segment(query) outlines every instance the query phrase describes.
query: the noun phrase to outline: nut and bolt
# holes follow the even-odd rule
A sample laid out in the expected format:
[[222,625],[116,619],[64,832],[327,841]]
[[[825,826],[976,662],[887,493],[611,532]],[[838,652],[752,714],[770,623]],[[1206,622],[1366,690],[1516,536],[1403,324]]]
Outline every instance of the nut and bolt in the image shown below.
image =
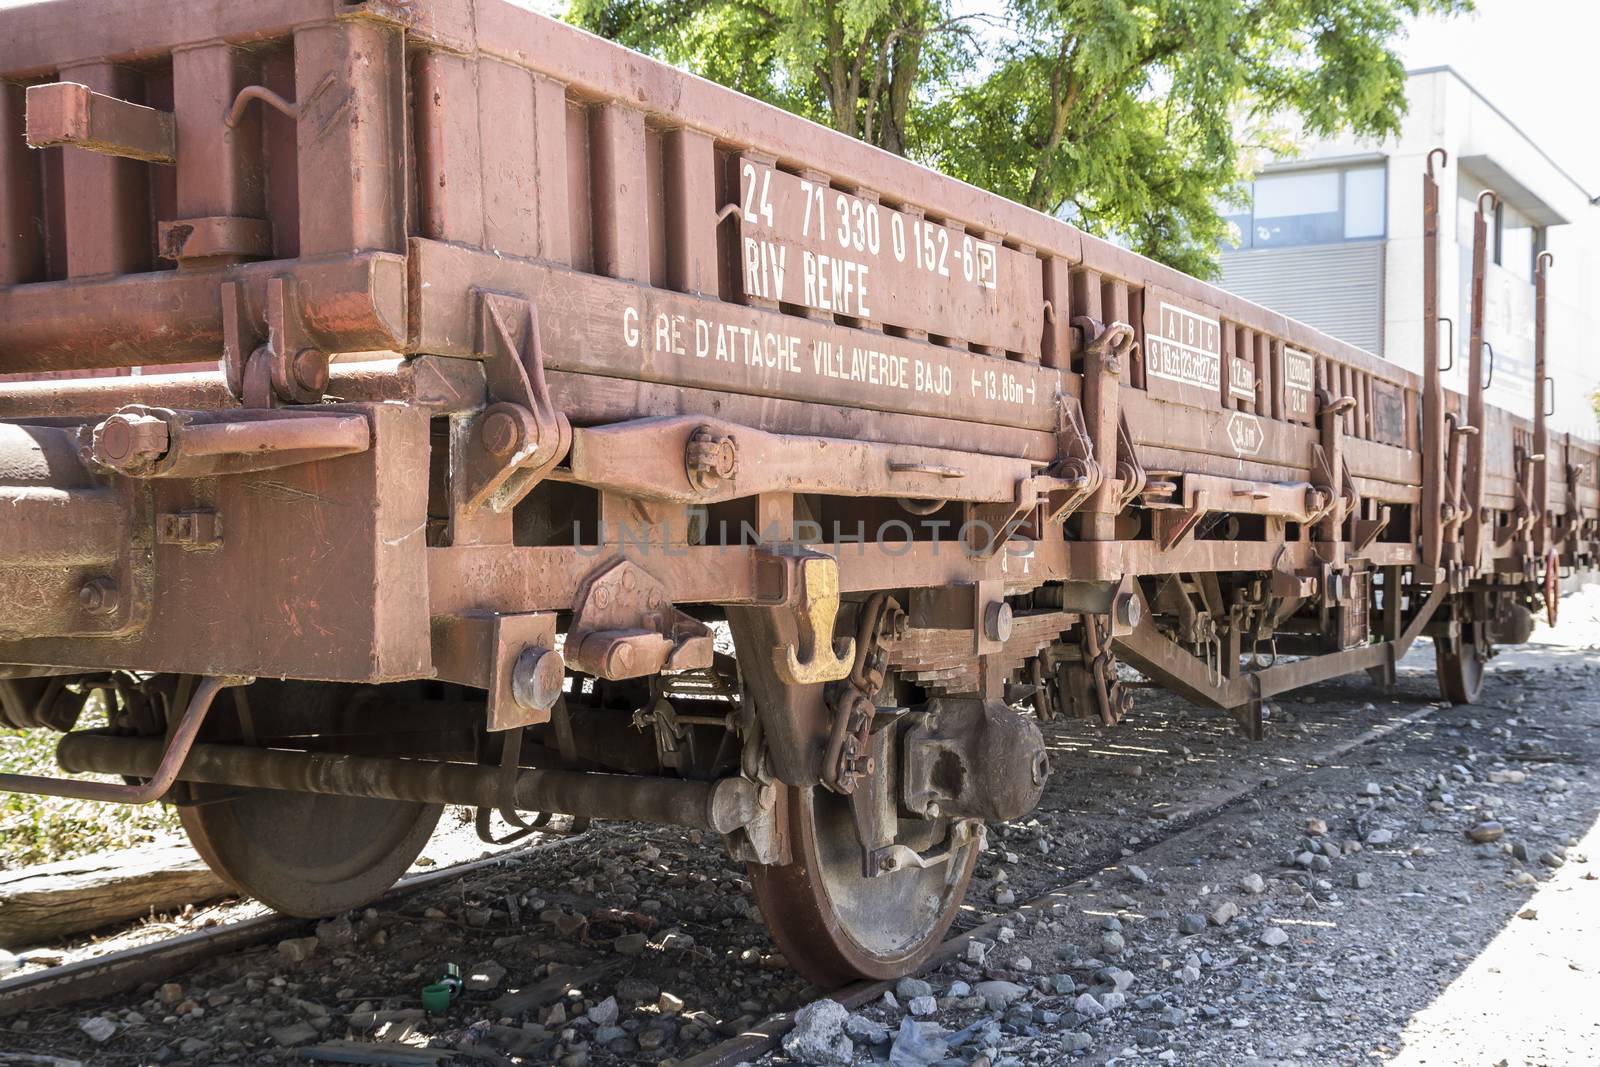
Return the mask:
[[166,420],[150,415],[117,413],[107,418],[95,428],[93,436],[93,451],[102,463],[115,468],[133,467],[156,460],[165,454],[170,445],[170,433]]
[[100,577],[89,581],[80,588],[79,601],[82,608],[91,615],[108,615],[116,612],[119,602],[119,593],[115,582],[108,578]]
[[513,666],[511,682],[513,696],[517,704],[526,710],[544,712],[549,711],[562,694],[565,672],[564,658],[556,651],[530,645],[524,648]]
[[995,601],[986,606],[984,618],[984,633],[990,641],[1003,642],[1010,638],[1013,628],[1013,612],[1011,606],[1003,601]]
[[1122,629],[1131,630],[1137,628],[1142,619],[1142,606],[1138,597],[1131,594],[1124,594],[1117,597],[1114,605],[1115,619],[1117,626]]
[[698,490],[704,492],[714,491],[726,480],[732,478],[737,471],[738,463],[737,447],[733,437],[719,433],[711,426],[701,426],[694,431],[687,445],[685,461],[688,480]]

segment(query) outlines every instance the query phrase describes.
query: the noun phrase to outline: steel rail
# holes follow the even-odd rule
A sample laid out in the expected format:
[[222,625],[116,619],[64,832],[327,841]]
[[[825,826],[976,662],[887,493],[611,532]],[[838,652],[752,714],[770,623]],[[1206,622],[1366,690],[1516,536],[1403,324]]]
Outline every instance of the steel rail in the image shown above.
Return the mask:
[[[1074,885],[1090,872],[1080,870],[1009,912],[947,938],[913,974],[927,973],[962,953],[971,940],[996,936],[1004,917],[1016,916],[1023,920],[1047,918],[1050,906],[1067,901]],[[754,1060],[777,1047],[784,1034],[794,1027],[794,1011],[773,1015],[760,1024],[712,1048],[679,1061],[679,1067],[729,1067]],[[1258,793],[1285,784],[1282,778],[1263,778],[1231,792],[1207,806],[1192,810],[1167,823],[1181,822],[1184,827],[1163,835],[1129,856],[1114,861],[1125,865],[1169,842],[1201,831],[1213,820]],[[1310,767],[1322,768],[1358,748],[1389,736],[1437,713],[1443,705],[1429,704],[1388,723],[1381,724],[1309,757],[1305,762]],[[893,989],[898,979],[854,983],[828,995],[852,1011],[876,1000]]]
[[[110,996],[162,980],[223,952],[246,949],[288,937],[311,921],[273,913],[11,978],[0,981],[0,1018],[45,1008],[57,1008],[97,997]],[[772,1050],[793,1025],[792,1011],[770,1017],[757,1026],[682,1062],[682,1067],[729,1067]],[[388,906],[417,892],[488,868],[516,862],[528,854],[563,848],[588,838],[581,834],[405,878],[374,905]],[[1199,831],[1211,820],[1268,787],[1266,779],[1239,787],[1211,803],[1184,811],[1166,825],[1177,828],[1118,862],[1136,862],[1140,856],[1183,835]],[[1337,744],[1306,759],[1306,765],[1325,766],[1352,751],[1435,715],[1442,708],[1431,704]],[[925,973],[963,951],[971,939],[991,935],[1000,926],[998,918],[947,938],[917,973]],[[860,982],[830,994],[851,1010],[879,998],[894,982]],[[1014,910],[1024,916],[1043,912],[1088,871],[1080,870]]]

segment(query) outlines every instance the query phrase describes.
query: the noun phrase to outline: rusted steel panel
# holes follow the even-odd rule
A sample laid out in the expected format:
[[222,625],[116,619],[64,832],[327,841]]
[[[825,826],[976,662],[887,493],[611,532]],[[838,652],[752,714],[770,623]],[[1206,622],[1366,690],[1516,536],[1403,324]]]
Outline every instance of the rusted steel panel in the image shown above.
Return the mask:
[[[482,108],[479,64],[472,58],[437,51],[421,52],[413,63],[415,110],[414,118],[419,192],[419,232],[431,238],[480,245],[485,243],[486,214],[485,184],[491,167],[482,150]],[[511,120],[518,118],[518,102],[514,84],[506,102]],[[524,141],[514,133],[489,140]]]
[[482,164],[483,243],[486,248],[519,257],[539,256],[539,207],[547,192],[538,180],[540,171],[533,77],[526,71],[496,60],[480,59],[477,64],[478,88],[474,126],[481,126],[487,119],[494,134],[487,138],[478,135]]
[[135,13],[125,0],[83,0],[77,3],[24,5],[6,12],[6,34],[0,38],[0,70],[13,77],[43,76],[63,66],[104,57],[126,61],[161,55],[184,45],[222,39],[244,41],[283,36],[298,24],[335,17],[347,6],[338,0],[276,0],[269,4],[220,4],[158,3],[140,4]]
[[518,261],[414,239],[410,256],[414,277],[428,279],[428,288],[413,285],[413,348],[448,355],[473,356],[475,334],[467,297],[473,285],[524,294],[544,309],[541,327],[549,367],[767,396],[856,405],[867,409],[913,413],[935,411],[946,417],[1035,429],[1054,429],[1061,374],[1052,369],[1001,360],[881,334],[860,334],[846,327],[566,272],[532,261]]
[[396,28],[375,22],[350,20],[311,25],[295,32],[294,45],[299,197],[299,252],[301,256],[362,250],[400,251],[404,239],[405,115],[403,36]]
[[[414,677],[427,672],[429,656],[428,618],[416,608],[427,599],[423,565],[427,486],[414,472],[426,469],[427,419],[422,411],[381,403],[363,411],[373,424],[372,449],[355,455],[218,480],[207,505],[222,517],[221,548],[197,552],[177,543],[151,546],[156,580],[147,623],[135,633],[85,642],[50,638],[0,641],[0,661],[221,674],[245,673],[350,680]],[[153,486],[155,513],[175,512],[194,506],[194,486],[179,480]]]
[[739,178],[740,278],[744,295],[1038,356],[1042,337],[1042,269],[1038,260],[950,225],[912,216],[866,198],[784,172],[763,161],[747,157],[735,160]]
[[[153,259],[153,243],[148,208],[149,186],[146,162],[79,150],[64,153],[62,182],[66,216],[67,273],[72,277],[79,277],[147,271]],[[99,93],[130,100],[143,97],[142,79],[137,72],[104,61],[61,70],[62,78],[82,83]]]
[[714,141],[702,131],[681,127],[665,132],[663,142],[666,285],[679,291],[714,296],[720,288],[717,249],[716,155]]
[[590,173],[594,271],[609,277],[640,282],[649,281],[649,259],[647,203],[649,180],[647,176],[644,113],[622,103],[608,103],[589,110]]
[[0,286],[44,280],[46,275],[43,154],[27,147],[25,139],[25,91],[22,86],[0,83]]
[[175,162],[175,137],[172,114],[93,91],[87,86],[68,81],[30,86],[27,93],[27,137],[30,147],[74,146],[102,154],[169,165]]
[[[106,278],[88,282],[56,282],[0,290],[0,366],[13,371],[79,369],[124,365],[167,365],[217,357],[223,343],[220,283],[231,278],[244,282],[253,309],[261,307],[268,278],[285,273],[284,264],[261,263],[230,267],[220,275],[162,272],[135,279]],[[298,281],[303,297],[299,308],[310,326],[334,352],[404,348],[406,333],[405,261],[400,257],[381,253],[295,264],[288,273]]]

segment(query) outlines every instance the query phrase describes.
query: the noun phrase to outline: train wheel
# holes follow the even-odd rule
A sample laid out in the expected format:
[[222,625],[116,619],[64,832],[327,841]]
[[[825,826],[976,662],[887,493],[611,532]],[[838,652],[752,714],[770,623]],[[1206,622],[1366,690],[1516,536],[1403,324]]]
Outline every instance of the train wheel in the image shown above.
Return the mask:
[[[397,881],[423,849],[440,817],[441,804],[222,786],[193,786],[193,802],[179,807],[180,820],[193,846],[210,868],[240,891],[283,913],[306,917],[329,916],[372,901]],[[262,680],[244,690],[249,712],[241,711],[240,730],[245,723],[268,744],[290,744],[360,707],[361,693],[353,687],[310,682]],[[227,715],[213,725],[226,731]]]
[[231,791],[219,788],[179,811],[182,825],[203,860],[234,887],[278,911],[295,916],[314,917],[332,915],[372,901],[397,881],[425,846],[442,812],[441,805],[251,789]]
[[[848,798],[819,788],[789,788],[785,806],[794,862],[784,865],[751,865],[752,886],[769,930],[791,967],[820,988],[832,988],[859,978],[880,979],[904,975],[920,965],[937,946],[953,920],[973,874],[981,836],[960,847],[946,862],[925,868],[909,867],[868,878],[861,871],[862,858]],[[928,823],[942,832],[946,822]]]
[[1558,621],[1560,592],[1559,555],[1553,550],[1547,554],[1543,582],[1543,596],[1547,622],[1550,627],[1556,626]]
[[1488,658],[1483,622],[1462,623],[1459,637],[1453,642],[1435,641],[1436,666],[1442,697],[1453,704],[1476,704],[1480,698],[1485,667]]

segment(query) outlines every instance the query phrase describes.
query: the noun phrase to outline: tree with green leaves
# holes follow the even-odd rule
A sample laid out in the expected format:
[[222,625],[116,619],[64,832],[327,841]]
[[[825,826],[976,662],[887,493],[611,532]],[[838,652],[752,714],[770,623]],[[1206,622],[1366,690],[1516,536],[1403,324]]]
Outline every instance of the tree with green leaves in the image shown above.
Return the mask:
[[1393,45],[1406,17],[1469,10],[1473,0],[1007,0],[1000,12],[986,16],[946,0],[571,0],[568,18],[580,26],[893,152],[906,155],[1200,276],[1214,275],[1217,249],[1227,230],[1217,206],[1248,178],[1257,147],[1282,147],[1285,121],[1314,138],[1342,132],[1378,138],[1396,131],[1405,108],[1404,71]]

